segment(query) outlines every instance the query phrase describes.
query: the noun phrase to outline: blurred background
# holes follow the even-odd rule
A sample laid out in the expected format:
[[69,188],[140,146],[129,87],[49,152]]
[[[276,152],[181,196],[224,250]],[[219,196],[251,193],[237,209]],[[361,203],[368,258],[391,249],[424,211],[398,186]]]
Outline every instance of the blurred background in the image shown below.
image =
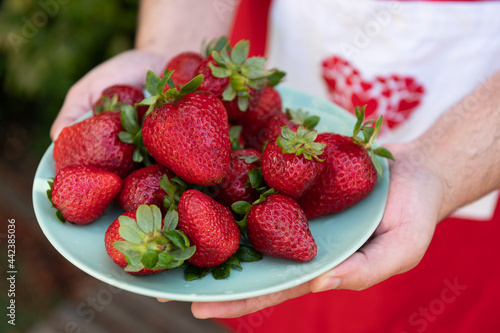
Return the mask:
[[[156,300],[123,291],[112,295],[110,299],[103,297],[110,294],[108,286],[74,267],[53,248],[41,231],[33,213],[31,194],[32,181],[39,161],[50,143],[49,130],[69,87],[93,67],[116,54],[133,47],[138,5],[138,0],[85,0],[0,0],[0,176],[0,214],[2,218],[0,233],[0,259],[3,276],[8,270],[7,243],[7,219],[15,219],[16,231],[16,315],[15,326],[8,324],[9,318],[3,315],[0,320],[0,332],[90,332],[94,333],[119,332],[225,332],[226,330],[214,322],[194,319],[189,310],[190,304],[178,302],[160,304]],[[4,276],[0,281],[0,307],[5,310],[10,299],[7,295],[9,288],[8,280]]]

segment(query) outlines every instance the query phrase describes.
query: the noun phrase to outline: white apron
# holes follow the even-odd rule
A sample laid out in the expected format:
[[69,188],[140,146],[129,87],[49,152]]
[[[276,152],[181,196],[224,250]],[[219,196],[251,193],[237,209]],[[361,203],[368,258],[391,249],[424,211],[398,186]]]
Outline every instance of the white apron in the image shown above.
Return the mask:
[[[270,16],[270,30],[267,49],[270,67],[277,67],[287,72],[285,84],[309,93],[328,98],[348,110],[353,111],[355,105],[366,105],[369,119],[384,115],[384,129],[379,138],[379,142],[406,142],[417,138],[436,121],[438,117],[484,82],[500,68],[500,2],[415,2],[360,0],[273,0]],[[499,196],[497,191],[455,212],[455,216],[479,220],[490,220]]]

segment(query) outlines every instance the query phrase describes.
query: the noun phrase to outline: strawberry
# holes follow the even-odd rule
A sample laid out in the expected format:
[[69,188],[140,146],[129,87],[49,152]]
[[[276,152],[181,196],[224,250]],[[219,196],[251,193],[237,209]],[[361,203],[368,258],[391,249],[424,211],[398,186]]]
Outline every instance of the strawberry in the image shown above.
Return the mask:
[[165,175],[170,179],[174,177],[174,174],[167,168],[159,164],[155,164],[134,171],[124,179],[122,188],[116,200],[119,206],[127,212],[135,212],[140,205],[144,204],[149,205],[153,204],[160,207],[163,207],[163,197],[168,194],[160,187],[160,181],[163,175]]
[[224,47],[219,50],[216,49],[212,50],[209,56],[201,62],[197,70],[197,74],[203,74],[204,80],[199,90],[210,91],[224,101],[231,101],[236,99],[238,108],[242,111],[247,111],[251,97],[251,90],[259,90],[269,85],[274,85],[278,83],[285,74],[274,69],[269,70],[263,69],[266,59],[261,57],[248,57],[249,49],[249,42],[244,39],[235,44],[231,50],[229,46]]
[[300,109],[293,111],[287,108],[286,112],[280,112],[272,114],[267,120],[265,124],[263,131],[262,129],[263,134],[258,137],[259,140],[258,143],[264,145],[266,141],[269,142],[274,141],[280,136],[281,132],[283,126],[288,126],[292,131],[296,132],[299,126],[302,125],[309,129],[313,129],[319,121],[319,116],[309,116],[309,114]]
[[[123,85],[113,85],[103,90],[98,101],[95,102],[93,109],[93,113],[96,114],[107,111],[119,111],[122,104],[128,104],[132,106],[140,102],[144,99],[144,96],[142,88],[134,86],[121,84]],[[147,109],[144,105],[137,108],[138,117],[141,121]]]
[[198,53],[187,51],[178,54],[173,57],[169,61],[166,65],[163,72],[167,71],[173,71],[171,78],[176,86],[183,86],[193,78],[196,76],[196,71],[199,65],[203,60],[202,56]]
[[[373,149],[372,144],[381,127],[382,121],[382,116],[376,121],[375,128],[368,126],[375,121],[369,121],[363,124],[364,118],[364,108],[356,108],[356,115],[358,119],[352,137],[342,135],[334,133],[324,133],[319,135],[316,141],[325,143],[326,147],[323,155],[325,167],[322,173],[317,179],[314,186],[300,198],[299,203],[306,213],[308,219],[314,218],[343,210],[355,204],[367,196],[373,189],[377,181],[377,173],[382,176],[383,170],[375,155],[394,159],[389,151],[381,147]],[[358,137],[359,132],[363,133],[364,139]]]
[[325,143],[314,142],[317,136],[317,131],[312,131],[300,126],[295,133],[286,126],[283,126],[281,136],[275,141],[273,141],[266,145],[262,158],[262,172],[264,179],[268,186],[295,199],[299,198],[304,192],[310,189],[316,179],[322,171],[324,166],[319,156],[324,152]]
[[229,77],[217,77],[212,75],[212,71],[210,66],[215,66],[215,62],[210,54],[205,60],[201,61],[198,67],[195,72],[196,75],[203,75],[203,81],[199,88],[199,89],[203,91],[207,91],[213,93],[217,98],[222,99],[222,95],[224,91],[230,82]]
[[239,246],[240,236],[240,232],[231,212],[228,208],[206,195],[196,190],[188,190],[182,194],[178,205],[179,223],[179,229],[183,231],[197,248],[196,253],[187,261],[192,264],[201,267],[211,267],[219,265],[235,254]]
[[304,212],[295,200],[285,195],[279,194],[272,194],[262,202],[255,204],[251,209],[248,215],[248,228],[247,235],[250,242],[256,250],[266,255],[298,261],[310,261],[316,256],[317,250],[317,246],[309,229],[309,225]]
[[257,199],[259,195],[255,189],[251,187],[248,178],[248,174],[251,170],[260,166],[260,152],[253,149],[241,149],[231,151],[229,170],[228,174],[224,179],[217,187],[217,194],[215,198],[218,201],[229,207],[235,202],[240,200],[247,201],[253,201]]
[[169,79],[171,72],[167,73],[161,80],[151,71],[148,74],[146,86],[153,96],[146,100],[152,110],[145,118],[142,129],[143,142],[149,153],[161,164],[166,166],[185,181],[200,185],[211,185],[220,183],[227,173],[229,165],[229,156],[231,148],[227,115],[221,101],[216,98],[213,94],[205,92],[195,92],[201,82],[202,77],[198,76],[182,87],[180,91],[173,87],[165,91],[165,84]]
[[252,108],[248,109],[240,120],[240,124],[242,125],[242,136],[249,147],[254,149],[261,150],[265,142],[264,138],[268,135],[266,127],[266,123],[271,116],[281,113],[282,107],[282,101],[279,92],[272,87],[265,87],[258,95],[257,100]]
[[196,247],[190,245],[189,240],[184,233],[175,229],[178,221],[176,211],[168,212],[163,222],[160,209],[154,205],[140,205],[136,212],[127,212],[113,221],[106,231],[104,238],[106,251],[112,260],[129,274],[136,275],[143,275],[157,273],[180,266],[195,253]]
[[47,196],[57,210],[56,216],[63,222],[66,220],[78,224],[88,224],[94,221],[103,214],[106,209],[119,193],[122,185],[122,181],[119,176],[111,172],[100,170],[94,167],[79,165],[71,165],[63,168],[57,173],[53,182],[49,182],[50,189],[47,192]]
[[55,167],[56,173],[65,166],[72,165],[86,165],[113,172],[124,178],[139,166],[133,159],[136,148],[133,144],[122,142],[119,137],[119,133],[124,131],[121,121],[121,116],[119,111],[111,111],[98,114],[63,129],[61,133],[54,143],[53,157],[55,162]]

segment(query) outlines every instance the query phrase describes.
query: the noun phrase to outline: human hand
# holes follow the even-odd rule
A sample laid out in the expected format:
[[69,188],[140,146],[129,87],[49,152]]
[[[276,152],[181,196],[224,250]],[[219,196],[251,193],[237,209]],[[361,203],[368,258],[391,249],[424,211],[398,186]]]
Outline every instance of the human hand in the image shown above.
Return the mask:
[[103,90],[109,86],[117,84],[122,84],[142,86],[144,84],[146,75],[148,70],[152,70],[158,73],[163,69],[167,60],[165,56],[141,50],[131,50],[122,53],[110,59],[96,67],[89,72],[71,87],[67,94],[62,107],[52,126],[50,133],[52,140],[55,140],[64,127],[69,125],[86,112],[92,109],[93,104],[97,101]]
[[192,313],[199,318],[226,318],[237,317],[263,309],[311,292],[318,292],[333,289],[341,289],[362,290],[372,286],[394,275],[405,272],[416,266],[422,258],[428,247],[439,218],[444,189],[442,178],[437,170],[428,159],[423,161],[415,158],[419,151],[416,144],[388,145],[397,162],[391,162],[391,179],[388,200],[384,216],[380,224],[369,241],[348,259],[333,269],[308,282],[287,290],[268,295],[243,300],[222,302],[195,302],[192,306]]

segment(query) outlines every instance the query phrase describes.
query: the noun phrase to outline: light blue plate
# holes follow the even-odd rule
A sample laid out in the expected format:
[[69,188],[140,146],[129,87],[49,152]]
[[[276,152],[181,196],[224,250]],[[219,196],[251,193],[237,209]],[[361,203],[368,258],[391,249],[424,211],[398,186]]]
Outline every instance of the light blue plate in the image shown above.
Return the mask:
[[[356,205],[340,213],[316,219],[310,222],[310,228],[318,246],[317,256],[310,262],[302,263],[265,256],[261,261],[252,263],[243,263],[243,271],[232,271],[229,278],[222,280],[215,280],[209,275],[200,280],[189,282],[185,281],[182,268],[148,276],[131,276],[114,264],[105,251],[104,234],[111,222],[124,212],[113,203],[97,221],[85,226],[59,222],[46,196],[48,178],[54,177],[53,143],[45,153],[36,172],[33,187],[33,203],[36,216],[45,235],[55,248],[68,260],[82,270],[96,278],[116,287],[132,292],[144,295],[182,301],[224,301],[242,299],[273,293],[296,286],[312,279],[329,270],[343,261],[360,248],[375,230],[383,216],[389,187],[389,173],[387,160],[382,161],[384,169],[384,177],[379,179],[372,193]],[[315,97],[284,87],[280,87],[285,107],[295,109],[300,107],[322,118],[317,127],[319,132],[332,131],[347,135],[351,133],[355,122],[354,117],[339,107],[326,100]]]

